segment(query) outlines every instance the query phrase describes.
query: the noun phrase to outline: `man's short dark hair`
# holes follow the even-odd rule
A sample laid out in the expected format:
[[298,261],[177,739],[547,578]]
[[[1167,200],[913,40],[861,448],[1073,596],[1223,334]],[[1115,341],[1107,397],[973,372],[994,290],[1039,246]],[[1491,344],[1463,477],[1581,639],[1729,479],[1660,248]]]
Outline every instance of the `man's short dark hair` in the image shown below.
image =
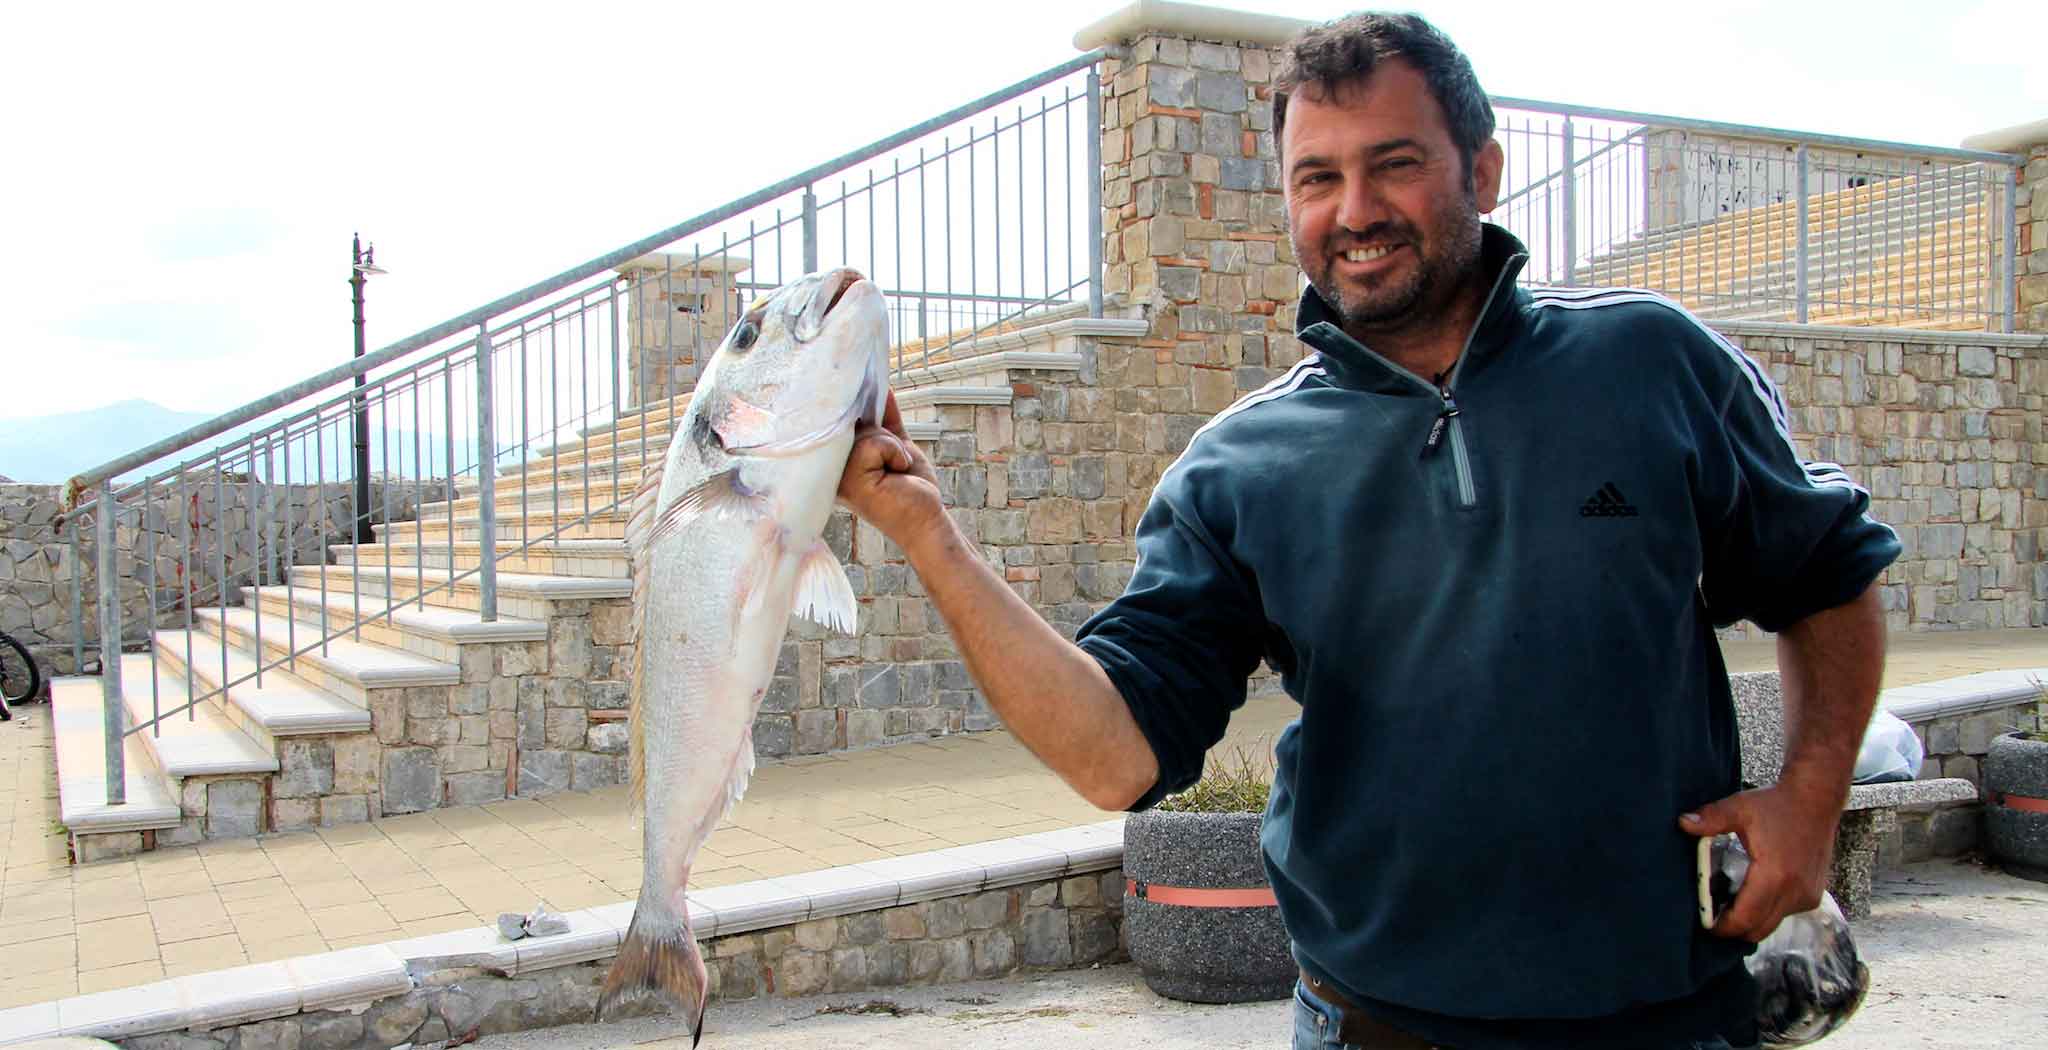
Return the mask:
[[1473,157],[1491,137],[1496,127],[1491,102],[1480,86],[1469,60],[1445,34],[1418,15],[1361,11],[1329,23],[1305,29],[1288,44],[1274,83],[1274,123],[1276,148],[1284,132],[1288,96],[1310,86],[1326,97],[1348,84],[1365,81],[1383,61],[1399,58],[1420,72],[1443,113],[1468,175]]

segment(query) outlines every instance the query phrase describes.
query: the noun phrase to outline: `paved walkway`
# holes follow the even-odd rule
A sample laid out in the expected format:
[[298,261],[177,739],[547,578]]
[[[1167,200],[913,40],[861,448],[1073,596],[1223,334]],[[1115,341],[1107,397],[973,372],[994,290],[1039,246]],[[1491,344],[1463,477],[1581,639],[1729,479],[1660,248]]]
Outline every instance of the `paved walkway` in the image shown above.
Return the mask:
[[[562,911],[611,903],[636,895],[640,879],[640,833],[621,788],[442,810],[334,828],[157,850],[138,859],[68,866],[58,814],[47,711],[31,706],[15,722],[0,724],[0,956],[8,961],[8,979],[0,982],[0,1008],[232,966],[491,923],[499,912],[530,909],[539,899]],[[701,888],[1099,821],[1103,815],[1056,780],[1005,732],[991,732],[769,764],[758,772],[744,802],[706,845],[691,885]],[[1892,687],[1999,668],[2048,665],[2048,630],[1896,637],[1885,682]],[[1290,700],[1255,700],[1235,719],[1222,754],[1240,746],[1261,751],[1293,716]],[[1728,662],[1734,671],[1774,666],[1770,642],[1728,645]]]

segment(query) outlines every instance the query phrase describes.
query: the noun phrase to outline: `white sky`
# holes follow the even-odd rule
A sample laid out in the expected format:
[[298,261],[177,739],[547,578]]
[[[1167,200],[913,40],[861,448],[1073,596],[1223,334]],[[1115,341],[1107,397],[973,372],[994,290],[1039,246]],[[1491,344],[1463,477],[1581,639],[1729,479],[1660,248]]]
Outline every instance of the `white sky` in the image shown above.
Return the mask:
[[[10,10],[0,66],[9,148],[0,172],[0,296],[8,321],[0,331],[0,419],[49,414],[140,396],[183,411],[223,411],[345,360],[350,352],[347,247],[360,229],[389,273],[369,285],[369,342],[375,348],[1074,56],[1073,32],[1120,5],[1113,0],[1035,0],[1031,4],[703,2],[597,5],[364,2],[338,5],[29,4]],[[2048,20],[2038,0],[1721,1],[1693,8],[1628,0],[1534,4],[1446,0],[1423,9],[1471,54],[1483,84],[1495,94],[1940,145],[1980,132],[2048,116],[2048,63],[2035,60]],[[1239,0],[1238,7],[1318,20],[1352,8],[1314,0]]]

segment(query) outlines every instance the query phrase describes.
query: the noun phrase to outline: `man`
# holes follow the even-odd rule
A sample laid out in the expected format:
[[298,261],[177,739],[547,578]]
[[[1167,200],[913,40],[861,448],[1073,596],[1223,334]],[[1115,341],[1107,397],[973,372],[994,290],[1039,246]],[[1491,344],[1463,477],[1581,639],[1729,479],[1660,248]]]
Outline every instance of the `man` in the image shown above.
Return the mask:
[[[1796,459],[1776,392],[1754,364],[1675,305],[1640,292],[1526,291],[1513,283],[1525,257],[1514,237],[1478,218],[1496,206],[1503,164],[1490,106],[1462,53],[1419,17],[1366,14],[1307,31],[1293,42],[1274,97],[1290,238],[1311,286],[1299,308],[1299,336],[1316,353],[1207,423],[1157,485],[1135,537],[1139,560],[1127,590],[1067,643],[1007,588],[945,515],[929,466],[895,420],[861,436],[841,496],[905,550],[994,709],[1031,750],[1097,806],[1140,809],[1193,782],[1262,657],[1303,709],[1284,735],[1262,840],[1268,869],[1302,969],[1296,1045],[1681,1048],[1753,1045],[1755,992],[1741,959],[1783,917],[1818,904],[1838,816],[1882,666],[1883,623],[1871,586],[1899,548],[1839,468]],[[1787,716],[1787,760],[1778,785],[1742,792],[1728,683],[1712,629],[1745,618],[1777,633]],[[1755,863],[1734,908],[1709,935],[1694,921],[1694,837],[1738,831]]]

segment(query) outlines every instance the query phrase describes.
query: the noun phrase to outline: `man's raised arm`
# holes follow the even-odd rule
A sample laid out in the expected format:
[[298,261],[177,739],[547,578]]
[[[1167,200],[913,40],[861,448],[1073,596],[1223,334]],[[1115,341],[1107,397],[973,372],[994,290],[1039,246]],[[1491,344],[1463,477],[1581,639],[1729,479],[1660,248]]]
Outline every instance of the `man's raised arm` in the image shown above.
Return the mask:
[[1089,802],[1106,810],[1126,810],[1152,788],[1159,776],[1159,763],[1124,700],[1099,663],[1052,628],[989,567],[945,510],[932,466],[906,434],[892,393],[882,428],[863,423],[841,482],[839,498],[903,549],[959,649],[970,672],[998,716],[1026,747]]

